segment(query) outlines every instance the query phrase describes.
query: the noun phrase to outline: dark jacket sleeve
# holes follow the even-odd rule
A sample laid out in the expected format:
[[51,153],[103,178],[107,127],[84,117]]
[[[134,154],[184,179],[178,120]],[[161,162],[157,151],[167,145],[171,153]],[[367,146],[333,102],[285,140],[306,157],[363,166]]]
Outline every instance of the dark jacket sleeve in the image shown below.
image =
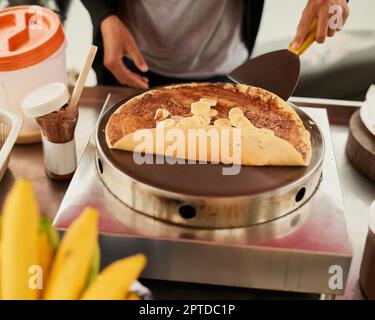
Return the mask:
[[91,17],[94,28],[99,29],[101,22],[107,17],[111,15],[116,13],[117,5],[117,1],[113,0],[81,0],[81,1],[86,8],[88,10]]
[[88,11],[91,17],[92,22],[93,26],[93,43],[98,47],[98,51],[95,59],[93,64],[97,77],[98,84],[119,85],[119,84],[112,74],[105,68],[103,64],[104,54],[102,37],[100,29],[101,22],[107,17],[111,15],[116,14],[119,6],[119,1],[113,0],[81,0],[81,1]]

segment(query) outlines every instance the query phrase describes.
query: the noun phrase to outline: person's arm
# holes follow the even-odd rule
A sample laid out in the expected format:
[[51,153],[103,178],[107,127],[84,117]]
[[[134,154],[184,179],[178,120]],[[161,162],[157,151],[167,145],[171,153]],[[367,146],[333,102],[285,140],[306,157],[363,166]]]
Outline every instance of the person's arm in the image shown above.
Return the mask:
[[[292,48],[297,49],[301,46],[307,35],[314,20],[318,20],[317,34],[316,32],[315,40],[319,43],[324,43],[327,37],[333,37],[337,31],[340,31],[349,16],[350,11],[348,5],[347,0],[309,0],[302,14],[301,19],[297,28],[297,32],[292,42]],[[334,13],[337,15],[336,19],[331,20],[332,14],[329,9],[332,8],[335,12],[337,8],[342,8],[337,12]]]
[[94,29],[94,39],[101,39],[100,43],[104,51],[101,56],[104,67],[110,71],[120,84],[126,85],[131,87],[144,89],[148,89],[148,79],[130,71],[124,64],[123,59],[126,55],[130,56],[134,63],[140,70],[144,72],[148,71],[148,67],[142,56],[138,47],[132,35],[129,30],[116,14],[117,10],[117,2],[113,0],[108,1],[101,0],[97,1],[89,0],[81,0],[84,5],[90,13]]
[[103,64],[115,77],[121,84],[136,88],[144,89],[148,89],[148,79],[137,74],[129,70],[125,65],[122,58],[127,55],[131,58],[138,69],[144,72],[148,71],[148,67],[130,31],[120,19],[115,15],[110,15],[101,22],[100,28],[103,40],[104,54]]

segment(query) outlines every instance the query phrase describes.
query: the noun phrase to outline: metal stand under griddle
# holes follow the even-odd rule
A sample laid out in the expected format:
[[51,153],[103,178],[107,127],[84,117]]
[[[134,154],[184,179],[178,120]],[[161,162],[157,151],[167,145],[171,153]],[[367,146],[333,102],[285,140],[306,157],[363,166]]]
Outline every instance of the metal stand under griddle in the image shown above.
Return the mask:
[[[176,225],[161,221],[135,211],[124,204],[110,192],[99,177],[101,166],[96,164],[97,160],[94,134],[90,139],[76,172],[55,218],[54,225],[62,229],[66,229],[86,205],[97,207],[101,213],[99,227],[101,234],[101,247],[104,264],[138,252],[146,253],[149,263],[142,277],[155,279],[262,289],[278,290],[331,295],[343,294],[351,260],[352,252],[347,233],[341,191],[330,136],[327,116],[325,109],[316,109],[302,108],[322,129],[326,147],[323,166],[323,177],[318,189],[304,205],[283,217],[261,224],[251,226],[228,229],[202,229]],[[331,277],[339,277],[338,282]]]

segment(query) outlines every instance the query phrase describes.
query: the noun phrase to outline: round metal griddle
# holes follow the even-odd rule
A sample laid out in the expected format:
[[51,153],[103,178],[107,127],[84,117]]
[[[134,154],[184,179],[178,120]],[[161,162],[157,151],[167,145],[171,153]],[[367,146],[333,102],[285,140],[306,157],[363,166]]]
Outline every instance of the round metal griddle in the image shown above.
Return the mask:
[[303,122],[305,127],[311,134],[312,152],[311,164],[307,167],[256,167],[242,166],[239,175],[222,175],[223,164],[177,164],[173,165],[156,163],[139,165],[134,162],[132,152],[113,150],[108,147],[105,137],[105,127],[111,115],[130,97],[115,104],[101,119],[96,132],[97,164],[98,172],[103,182],[110,191],[125,204],[138,211],[154,218],[181,225],[203,228],[226,228],[241,227],[265,222],[278,218],[294,211],[304,205],[315,192],[320,182],[324,152],[324,142],[321,132],[313,120],[298,108],[294,107]]

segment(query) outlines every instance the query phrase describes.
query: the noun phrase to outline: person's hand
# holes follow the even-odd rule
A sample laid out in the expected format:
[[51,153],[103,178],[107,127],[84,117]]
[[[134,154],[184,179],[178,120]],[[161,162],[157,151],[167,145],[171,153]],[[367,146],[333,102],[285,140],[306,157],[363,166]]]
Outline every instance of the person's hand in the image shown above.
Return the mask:
[[302,17],[297,28],[297,32],[291,44],[292,48],[296,50],[301,46],[307,35],[314,20],[318,20],[317,32],[315,38],[316,42],[321,43],[325,42],[327,36],[332,37],[335,35],[336,31],[340,31],[347,19],[350,11],[346,0],[309,0],[302,14]]
[[104,19],[101,24],[101,28],[104,50],[104,65],[115,77],[121,84],[136,88],[147,89],[148,87],[148,79],[137,74],[131,71],[124,65],[123,58],[125,55],[129,55],[137,67],[144,72],[148,71],[148,67],[140,52],[140,51],[133,37],[126,26],[123,23],[116,15],[111,15]]

